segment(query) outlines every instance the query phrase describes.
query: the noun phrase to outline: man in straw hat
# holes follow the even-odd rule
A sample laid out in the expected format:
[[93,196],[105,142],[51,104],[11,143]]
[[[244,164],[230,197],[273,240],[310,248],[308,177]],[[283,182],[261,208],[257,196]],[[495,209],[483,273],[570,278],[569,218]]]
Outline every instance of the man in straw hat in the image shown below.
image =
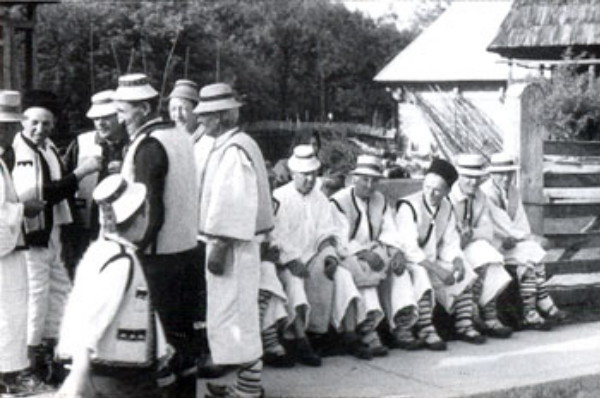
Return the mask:
[[13,178],[19,199],[25,201],[32,199],[41,200],[45,203],[44,209],[35,216],[24,218],[25,240],[29,248],[25,251],[27,262],[29,284],[28,317],[28,343],[30,352],[32,369],[37,376],[43,379],[48,379],[56,369],[48,367],[58,337],[60,323],[71,284],[63,260],[63,243],[61,237],[61,229],[72,222],[72,215],[68,202],[74,195],[78,187],[78,182],[88,175],[98,171],[101,165],[100,156],[90,157],[80,164],[71,172],[64,172],[64,166],[53,143],[49,137],[55,126],[55,116],[49,109],[50,105],[42,101],[38,104],[34,100],[24,112],[24,119],[21,123],[23,130],[14,137],[15,166],[13,170]]
[[114,94],[119,120],[125,124],[130,140],[123,162],[121,173],[127,181],[144,183],[148,191],[149,226],[139,246],[143,253],[140,257],[154,302],[165,328],[168,340],[177,352],[171,364],[178,379],[176,383],[168,387],[168,394],[178,397],[195,397],[196,386],[195,373],[195,358],[199,353],[198,337],[193,326],[199,317],[199,266],[195,258],[197,201],[190,199],[197,197],[191,137],[157,116],[158,93],[149,83],[147,76],[138,73],[119,77],[119,85]]
[[[484,338],[473,328],[472,317],[473,298],[470,288],[476,276],[471,267],[465,263],[460,244],[460,237],[456,228],[456,223],[451,204],[447,196],[458,176],[455,168],[449,162],[435,157],[426,172],[423,182],[423,189],[398,201],[396,221],[399,231],[405,238],[407,246],[406,257],[409,264],[417,264],[428,271],[435,299],[448,313],[454,316],[455,332],[460,339],[476,344],[484,343]],[[422,302],[416,327],[417,337],[427,345],[431,343],[440,349],[445,349],[445,343],[441,342],[432,321],[432,313],[426,308],[427,302]]]
[[92,198],[92,193],[97,184],[110,174],[119,173],[123,158],[124,149],[128,142],[127,132],[119,124],[113,98],[114,90],[106,90],[93,95],[91,99],[92,104],[86,115],[94,124],[94,130],[80,134],[72,142],[67,149],[64,159],[67,170],[73,170],[89,158],[100,156],[102,160],[101,169],[87,176],[79,181],[74,204],[77,211],[74,215],[75,223],[69,228],[74,252],[73,264],[66,265],[74,267],[85,251],[91,240],[96,238],[100,229],[99,222],[98,209]]
[[200,209],[197,229],[200,239],[206,244],[207,322],[208,340],[213,361],[219,365],[238,365],[236,383],[232,386],[219,385],[207,383],[210,395],[234,397],[241,396],[256,397],[261,395],[262,356],[258,296],[260,276],[260,241],[273,227],[272,206],[267,173],[262,155],[256,142],[238,128],[239,110],[242,104],[236,100],[232,88],[224,83],[215,83],[203,87],[200,92],[200,101],[195,109],[203,134],[195,147],[200,203]]
[[72,359],[71,371],[56,397],[133,397],[145,398],[162,396],[156,380],[158,361],[163,359],[167,353],[166,342],[159,319],[155,311],[138,254],[138,244],[143,238],[148,225],[148,217],[145,185],[128,182],[118,174],[107,177],[94,190],[93,197],[100,207],[103,220],[103,231],[101,236],[89,246],[78,268],[73,290],[66,309],[58,351],[60,356]]
[[169,116],[177,128],[189,134],[193,134],[198,126],[197,117],[193,112],[193,110],[197,105],[199,100],[198,87],[196,83],[190,80],[184,79],[180,79],[175,82],[174,87],[168,98],[169,100],[168,104]]
[[27,346],[27,315],[28,285],[26,259],[24,254],[25,242],[22,230],[24,217],[34,217],[44,208],[44,203],[38,199],[30,199],[19,203],[10,172],[14,165],[14,154],[11,144],[19,125],[23,118],[20,112],[21,98],[18,92],[1,90],[0,95],[0,219],[4,221],[0,227],[0,394],[30,394],[43,391],[42,385],[23,377],[21,371],[28,367]]
[[321,366],[320,357],[315,353],[306,337],[305,331],[318,335],[324,335],[331,327],[341,333],[348,352],[362,359],[369,359],[373,356],[367,344],[361,342],[355,332],[356,327],[365,320],[365,308],[360,301],[361,297],[350,272],[346,268],[337,266],[342,263],[342,256],[345,252],[346,234],[342,218],[320,190],[315,188],[318,170],[321,165],[310,145],[300,145],[295,148],[287,164],[292,172],[292,181],[274,191],[274,197],[279,205],[276,215],[275,229],[273,233],[274,242],[280,250],[280,262],[286,268],[282,275],[288,298],[288,310],[290,317],[286,334],[295,338],[296,355],[299,362],[312,366]]
[[[360,155],[357,160],[356,168],[352,171],[352,185],[334,194],[330,199],[347,221],[348,249],[351,255],[347,263],[362,296],[367,313],[367,318],[358,328],[361,338],[372,350],[376,355],[381,343],[375,329],[383,314],[379,301],[380,296],[394,338],[393,347],[412,349],[418,348],[418,344],[410,330],[418,318],[418,303],[423,298],[428,302],[424,304],[431,313],[433,299],[430,282],[425,269],[421,267],[410,265],[407,271],[403,251],[407,246],[401,241],[402,236],[396,226],[392,210],[388,205],[384,196],[375,189],[378,181],[382,176],[383,163],[379,157],[368,155]],[[436,347],[430,342],[431,347]],[[441,344],[439,338],[437,344]]]
[[482,184],[481,189],[489,199],[490,214],[493,225],[493,236],[492,243],[502,254],[507,265],[515,266],[521,298],[523,303],[523,328],[547,330],[551,325],[540,314],[552,321],[562,321],[566,318],[566,314],[557,308],[549,294],[545,284],[546,280],[545,266],[542,261],[547,252],[542,247],[547,244],[545,238],[533,235],[517,188],[514,184],[514,178],[519,167],[514,156],[508,153],[497,153],[492,155],[489,170],[491,178]]
[[493,237],[493,227],[488,204],[485,195],[480,189],[480,185],[487,172],[485,168],[485,160],[481,154],[460,154],[457,158],[458,182],[453,186],[449,195],[456,219],[456,225],[466,262],[476,271],[477,277],[472,287],[473,297],[476,303],[474,310],[480,313],[479,319],[483,322],[478,325],[483,333],[491,337],[504,338],[510,337],[512,329],[502,324],[498,318],[496,304],[497,297],[507,286],[510,281],[510,276],[504,268],[504,258],[491,244]]

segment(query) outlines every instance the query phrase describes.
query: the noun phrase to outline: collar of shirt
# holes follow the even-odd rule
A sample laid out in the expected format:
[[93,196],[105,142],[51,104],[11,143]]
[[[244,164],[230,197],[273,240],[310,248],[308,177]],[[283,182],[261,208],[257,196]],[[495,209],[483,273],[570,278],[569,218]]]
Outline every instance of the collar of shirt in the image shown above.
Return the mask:
[[162,118],[161,117],[157,117],[149,120],[137,129],[130,137],[131,142],[133,142],[138,135],[146,129],[149,125],[157,123],[162,122]]
[[104,145],[108,146],[112,148],[115,148],[126,145],[128,141],[128,137],[127,136],[123,137],[120,137],[115,140],[111,140],[107,138],[103,138],[99,133],[100,132],[96,132],[95,137],[95,143],[99,145]]
[[138,250],[138,246],[122,237],[115,233],[105,233],[104,235],[105,239],[121,244],[133,250],[133,251],[137,251]]
[[240,128],[236,127],[232,129],[225,132],[219,136],[215,138],[214,148],[216,149],[218,148],[228,141],[231,137],[233,135],[237,132],[238,132],[239,129]]

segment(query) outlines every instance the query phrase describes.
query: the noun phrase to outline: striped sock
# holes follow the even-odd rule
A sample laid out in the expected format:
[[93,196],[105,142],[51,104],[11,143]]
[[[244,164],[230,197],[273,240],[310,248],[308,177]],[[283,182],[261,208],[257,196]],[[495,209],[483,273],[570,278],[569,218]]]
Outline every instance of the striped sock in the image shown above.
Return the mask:
[[237,372],[237,379],[235,385],[235,390],[245,396],[259,397],[261,393],[261,381],[263,363],[261,359],[254,362],[241,365]]
[[430,290],[424,294],[418,302],[418,314],[417,327],[419,336],[425,335],[435,331],[432,321],[433,309],[431,295],[432,297],[432,291]]
[[485,273],[480,274],[478,273],[476,279],[471,288],[472,293],[473,297],[475,303],[479,303],[479,300],[481,296],[483,289]]
[[534,270],[535,268],[535,274],[537,290],[537,301],[539,302],[549,297],[549,293],[546,284],[546,272],[544,263],[540,263],[535,265]]
[[464,333],[469,330],[473,328],[472,320],[473,314],[473,296],[471,288],[467,288],[463,293],[459,295],[455,303],[455,308],[454,312],[455,316],[455,324],[456,332],[460,334]]
[[358,325],[356,330],[358,335],[359,335],[362,342],[366,344],[370,344],[376,339],[378,339],[378,337],[375,330],[376,326],[376,315],[377,315],[375,311],[370,311],[367,315],[365,320],[360,324]]
[[536,309],[536,295],[537,291],[536,286],[536,278],[534,273],[532,269],[528,268],[523,275],[519,286],[521,297],[523,304],[523,310],[525,315],[532,311]]
[[266,353],[270,353],[278,355],[285,355],[285,350],[279,341],[277,326],[273,325],[266,329],[263,329],[264,317],[270,300],[272,295],[271,293],[265,290],[259,290],[259,312],[261,328],[261,335],[263,346],[263,351]]
[[484,306],[483,307],[481,313],[483,322],[484,321],[490,321],[497,320],[498,318],[497,308],[496,303],[496,299],[492,299]]

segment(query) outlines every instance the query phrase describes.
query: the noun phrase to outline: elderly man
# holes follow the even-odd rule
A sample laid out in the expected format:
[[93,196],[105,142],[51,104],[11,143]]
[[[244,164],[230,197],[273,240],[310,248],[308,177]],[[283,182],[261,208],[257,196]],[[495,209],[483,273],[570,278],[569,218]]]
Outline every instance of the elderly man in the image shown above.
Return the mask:
[[[434,158],[425,175],[422,190],[399,201],[397,211],[397,226],[407,241],[412,243],[413,249],[406,252],[408,262],[422,265],[429,273],[436,300],[448,313],[454,315],[455,334],[458,339],[475,344],[484,344],[485,338],[473,327],[473,298],[471,286],[476,276],[470,265],[464,261],[460,245],[460,237],[456,228],[456,223],[451,203],[446,197],[458,176],[455,168],[445,160]],[[427,324],[419,319],[419,336],[424,328],[426,335],[435,332],[429,315],[423,314]]]
[[25,251],[29,282],[28,321],[28,342],[34,374],[44,378],[49,377],[45,358],[52,354],[59,331],[59,327],[70,286],[70,282],[62,258],[62,244],[60,236],[61,227],[73,221],[67,199],[72,198],[78,187],[78,182],[86,176],[99,170],[101,163],[100,157],[91,157],[67,174],[63,174],[63,165],[54,144],[48,137],[54,127],[54,116],[48,108],[33,105],[24,112],[23,129],[14,139],[15,164],[13,176],[18,197],[22,202],[33,199],[44,201],[45,205],[43,210],[35,216],[25,218],[24,226],[26,243],[29,249]]
[[121,173],[127,181],[144,183],[148,192],[148,228],[144,237],[138,244],[143,252],[140,256],[154,303],[164,325],[168,340],[178,353],[172,361],[172,368],[178,378],[177,383],[168,387],[168,394],[177,397],[196,397],[195,359],[198,354],[198,346],[193,327],[199,316],[199,266],[195,259],[197,201],[189,199],[197,197],[191,137],[157,117],[158,92],[149,84],[146,75],[134,74],[119,77],[119,85],[114,95],[119,119],[126,127],[130,141],[123,163]]
[[232,88],[224,83],[216,83],[201,88],[199,105],[194,109],[204,133],[198,143],[197,163],[200,192],[200,209],[197,230],[200,238],[206,243],[207,251],[207,333],[212,358],[216,364],[238,365],[237,378],[234,386],[229,386],[207,383],[210,395],[233,397],[241,396],[256,397],[261,396],[262,354],[258,298],[260,275],[260,243],[264,235],[273,228],[273,217],[268,178],[262,154],[254,140],[238,128],[240,102],[236,100]]
[[[394,346],[407,349],[416,349],[420,345],[413,335],[411,330],[418,318],[418,312],[424,312],[423,318],[431,319],[433,299],[430,282],[425,268],[411,264],[407,271],[403,251],[410,247],[401,241],[402,235],[397,229],[392,210],[387,204],[384,196],[375,190],[376,184],[382,176],[382,161],[376,156],[362,155],[357,158],[357,166],[352,172],[352,185],[334,194],[331,200],[347,221],[350,258],[347,263],[366,306],[367,319],[358,329],[363,341],[371,347],[374,355],[380,354],[381,344],[375,330],[381,314],[378,295],[379,288],[390,326],[393,331]],[[432,328],[428,328],[433,332],[431,336],[423,336],[423,343],[433,349],[443,349],[443,343]],[[387,272],[389,266],[391,272]]]
[[360,296],[350,272],[345,267],[338,267],[342,262],[342,254],[345,254],[346,230],[343,220],[322,192],[315,188],[317,173],[321,165],[310,145],[299,145],[294,150],[293,156],[289,160],[288,166],[292,172],[292,181],[274,191],[274,197],[279,206],[276,215],[275,229],[273,233],[274,243],[280,250],[280,260],[285,269],[282,275],[288,299],[290,316],[288,334],[294,335],[297,358],[299,362],[312,366],[320,366],[321,362],[319,357],[313,350],[306,337],[305,330],[320,335],[325,334],[331,325],[337,331],[342,333],[342,337],[349,353],[363,359],[371,359],[372,353],[368,346],[360,341],[355,332],[356,326],[365,320],[365,308],[361,305]]
[[87,176],[79,181],[78,188],[75,198],[75,207],[78,213],[74,215],[75,223],[70,229],[70,234],[74,251],[71,266],[75,266],[78,261],[91,241],[97,238],[100,227],[99,222],[98,208],[92,198],[92,193],[97,184],[109,175],[120,172],[123,157],[124,149],[128,142],[127,132],[119,125],[115,106],[112,97],[115,91],[109,90],[104,90],[91,97],[92,104],[86,115],[94,124],[94,130],[80,134],[68,147],[64,159],[67,170],[73,170],[89,158],[100,156],[103,161],[100,170]]
[[502,324],[498,319],[496,305],[496,300],[498,296],[506,287],[510,281],[510,276],[504,268],[504,257],[490,244],[493,240],[493,227],[486,197],[479,187],[483,178],[487,173],[484,167],[485,160],[480,154],[462,154],[457,157],[458,181],[453,187],[449,195],[457,221],[456,225],[460,238],[460,244],[467,262],[477,272],[477,278],[473,286],[473,294],[477,304],[473,309],[480,310],[481,329],[483,333],[492,337],[505,338],[510,337],[513,330]]
[[516,162],[515,157],[507,153],[497,153],[492,155],[489,170],[491,178],[482,184],[481,190],[488,196],[491,220],[493,224],[493,235],[492,244],[503,254],[505,263],[516,267],[520,293],[523,304],[523,327],[529,329],[548,330],[551,325],[541,316],[540,312],[548,319],[559,322],[565,320],[566,314],[557,308],[549,294],[545,285],[546,279],[545,267],[542,261],[546,254],[542,245],[546,243],[544,238],[532,234],[528,220],[517,188],[513,183],[516,172],[519,168]]
[[176,81],[173,89],[169,96],[168,110],[170,119],[175,123],[176,128],[188,134],[193,134],[198,126],[197,117],[193,112],[193,110],[197,105],[199,100],[198,91],[198,87],[196,83],[190,80],[184,79],[180,79]]
[[0,394],[35,394],[43,385],[30,382],[19,373],[28,367],[27,346],[27,312],[28,288],[26,259],[23,251],[25,244],[22,228],[24,217],[35,217],[44,207],[44,203],[38,199],[30,199],[21,203],[18,200],[11,176],[11,170],[14,166],[14,155],[11,144],[23,117],[18,111],[22,103],[19,92],[1,90],[0,95],[0,218],[2,222],[0,226]]

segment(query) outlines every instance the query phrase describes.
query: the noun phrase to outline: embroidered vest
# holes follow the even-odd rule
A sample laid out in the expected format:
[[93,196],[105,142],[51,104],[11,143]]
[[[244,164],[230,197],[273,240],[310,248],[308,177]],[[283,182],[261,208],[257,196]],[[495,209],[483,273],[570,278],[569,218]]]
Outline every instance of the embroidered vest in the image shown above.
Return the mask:
[[[358,208],[357,199],[354,193],[354,187],[347,187],[334,194],[330,199],[334,204],[347,218],[349,222],[349,240],[353,240],[356,235],[361,222],[362,215]],[[383,220],[383,216],[387,205],[384,195],[376,190],[370,199],[367,204],[368,221],[370,240],[377,240],[381,231]]]
[[168,160],[168,168],[163,195],[164,215],[164,220],[155,242],[146,251],[150,254],[165,254],[182,252],[192,249],[197,245],[196,236],[196,223],[198,211],[197,194],[195,175],[195,165],[193,155],[193,143],[191,137],[165,123],[153,123],[144,128],[130,145],[123,162],[122,175],[128,180],[135,181],[135,167],[134,160],[137,149],[142,140],[150,136],[158,140],[165,150]]
[[[98,182],[99,173],[95,172],[84,177],[78,183],[78,190],[75,196],[77,200],[76,207],[79,214],[79,219],[83,221],[85,227],[90,229],[91,219],[91,211],[93,203],[92,194]],[[81,164],[89,158],[102,155],[102,147],[96,143],[96,132],[92,131],[81,134],[77,137],[78,151],[78,155],[77,164]]]
[[151,306],[149,292],[146,279],[138,259],[132,249],[115,242],[113,256],[109,258],[101,269],[100,273],[113,262],[125,258],[130,264],[128,279],[120,306],[115,317],[97,345],[97,349],[91,356],[92,363],[114,366],[133,367],[147,367],[152,365],[156,358],[156,342],[154,312]]
[[[428,208],[424,200],[422,190],[416,193],[399,200],[396,207],[397,211],[403,205],[410,207],[413,214],[414,220],[417,226],[418,236],[418,244],[423,249],[433,237],[437,246],[442,240],[452,215],[452,207],[450,202],[447,198],[443,198],[437,209],[432,212]],[[399,226],[400,230],[403,226]]]

